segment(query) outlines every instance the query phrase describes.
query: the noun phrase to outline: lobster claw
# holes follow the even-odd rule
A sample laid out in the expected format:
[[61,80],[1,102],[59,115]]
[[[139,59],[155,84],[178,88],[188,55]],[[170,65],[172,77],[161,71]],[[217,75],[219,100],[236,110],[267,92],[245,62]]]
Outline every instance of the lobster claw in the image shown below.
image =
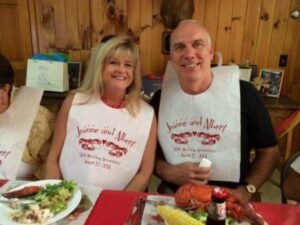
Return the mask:
[[[175,201],[177,206],[185,209],[190,207],[203,209],[207,211],[207,209],[210,203],[213,186],[203,185],[189,184],[185,184],[179,188],[175,194]],[[239,222],[243,221],[247,221],[251,224],[258,225],[266,225],[262,217],[258,216],[252,206],[247,202],[240,199],[233,191],[227,189],[229,194],[229,195],[226,201],[226,214],[232,217]]]

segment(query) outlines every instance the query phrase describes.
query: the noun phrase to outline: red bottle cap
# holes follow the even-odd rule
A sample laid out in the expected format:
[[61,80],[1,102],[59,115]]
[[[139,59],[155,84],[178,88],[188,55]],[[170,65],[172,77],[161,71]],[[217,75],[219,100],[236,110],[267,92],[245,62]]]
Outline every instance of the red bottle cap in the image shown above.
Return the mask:
[[216,188],[213,188],[212,196],[215,198],[220,199],[227,199],[229,195],[228,191],[226,189],[218,187],[214,187]]

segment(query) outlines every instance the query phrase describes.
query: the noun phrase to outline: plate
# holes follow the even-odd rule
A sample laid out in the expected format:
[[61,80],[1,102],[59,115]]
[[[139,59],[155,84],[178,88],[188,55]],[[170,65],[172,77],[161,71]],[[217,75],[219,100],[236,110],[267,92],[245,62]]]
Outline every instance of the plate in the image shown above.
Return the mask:
[[[78,205],[81,199],[82,195],[80,189],[77,189],[73,194],[73,195],[70,200],[69,200],[67,209],[64,210],[60,212],[43,224],[44,225],[46,225],[54,223],[62,219],[71,213]],[[3,203],[0,203],[0,216],[1,220],[0,224],[11,225],[20,225],[22,224],[14,221],[13,221],[9,218],[10,214],[14,212],[14,210],[10,208],[7,204]],[[9,191],[13,191],[21,189],[28,186],[46,186],[46,184],[56,184],[61,182],[61,180],[39,180],[41,181],[31,182],[27,183],[19,186]],[[29,224],[32,225],[39,225],[37,224]]]
[[143,214],[141,225],[146,225],[150,224],[157,225],[165,225],[165,223],[163,222],[161,222],[157,219],[158,217],[155,207],[155,203],[154,205],[153,202],[169,204],[170,205],[175,205],[175,201],[174,197],[167,196],[149,195],[148,194],[144,209]]
[[[175,200],[174,197],[165,196],[149,195],[148,194],[147,199],[144,209],[141,225],[149,225],[147,224],[156,225],[166,225],[166,223],[162,222],[157,219],[157,213],[155,208],[155,204],[153,204],[153,202],[157,202],[168,204],[172,206],[176,205],[175,204]],[[244,221],[240,223],[236,222],[235,221],[234,225],[249,225],[251,224],[245,221]]]

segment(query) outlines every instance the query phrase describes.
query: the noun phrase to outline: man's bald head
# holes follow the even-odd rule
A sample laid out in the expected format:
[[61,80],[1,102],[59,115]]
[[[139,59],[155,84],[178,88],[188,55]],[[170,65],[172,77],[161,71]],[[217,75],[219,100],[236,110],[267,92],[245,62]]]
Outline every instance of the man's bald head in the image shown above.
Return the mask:
[[204,32],[206,36],[208,46],[211,47],[211,38],[209,34],[209,33],[206,28],[199,24],[200,23],[196,20],[191,19],[185,20],[184,20],[180,22],[178,26],[174,29],[171,35],[170,43],[171,49],[172,52],[172,47],[174,43],[174,40],[177,34],[180,33],[185,33],[185,30],[190,29],[197,29],[200,31]]

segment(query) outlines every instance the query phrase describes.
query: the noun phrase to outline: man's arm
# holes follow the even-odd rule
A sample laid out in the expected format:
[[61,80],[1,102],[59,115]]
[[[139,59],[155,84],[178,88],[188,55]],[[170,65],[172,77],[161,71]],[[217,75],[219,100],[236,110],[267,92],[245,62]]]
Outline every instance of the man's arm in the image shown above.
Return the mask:
[[[274,146],[274,147],[263,148],[257,149],[255,151],[256,155],[251,167],[250,171],[247,174],[245,179],[248,183],[252,184],[256,187],[257,191],[264,183],[264,182],[268,180],[275,168],[277,162],[279,158],[279,153],[278,146]],[[248,201],[251,197],[251,194],[243,187],[239,187],[233,191],[243,199]]]
[[300,173],[298,173],[292,169],[291,169],[283,185],[283,191],[287,198],[295,201],[300,202]]

